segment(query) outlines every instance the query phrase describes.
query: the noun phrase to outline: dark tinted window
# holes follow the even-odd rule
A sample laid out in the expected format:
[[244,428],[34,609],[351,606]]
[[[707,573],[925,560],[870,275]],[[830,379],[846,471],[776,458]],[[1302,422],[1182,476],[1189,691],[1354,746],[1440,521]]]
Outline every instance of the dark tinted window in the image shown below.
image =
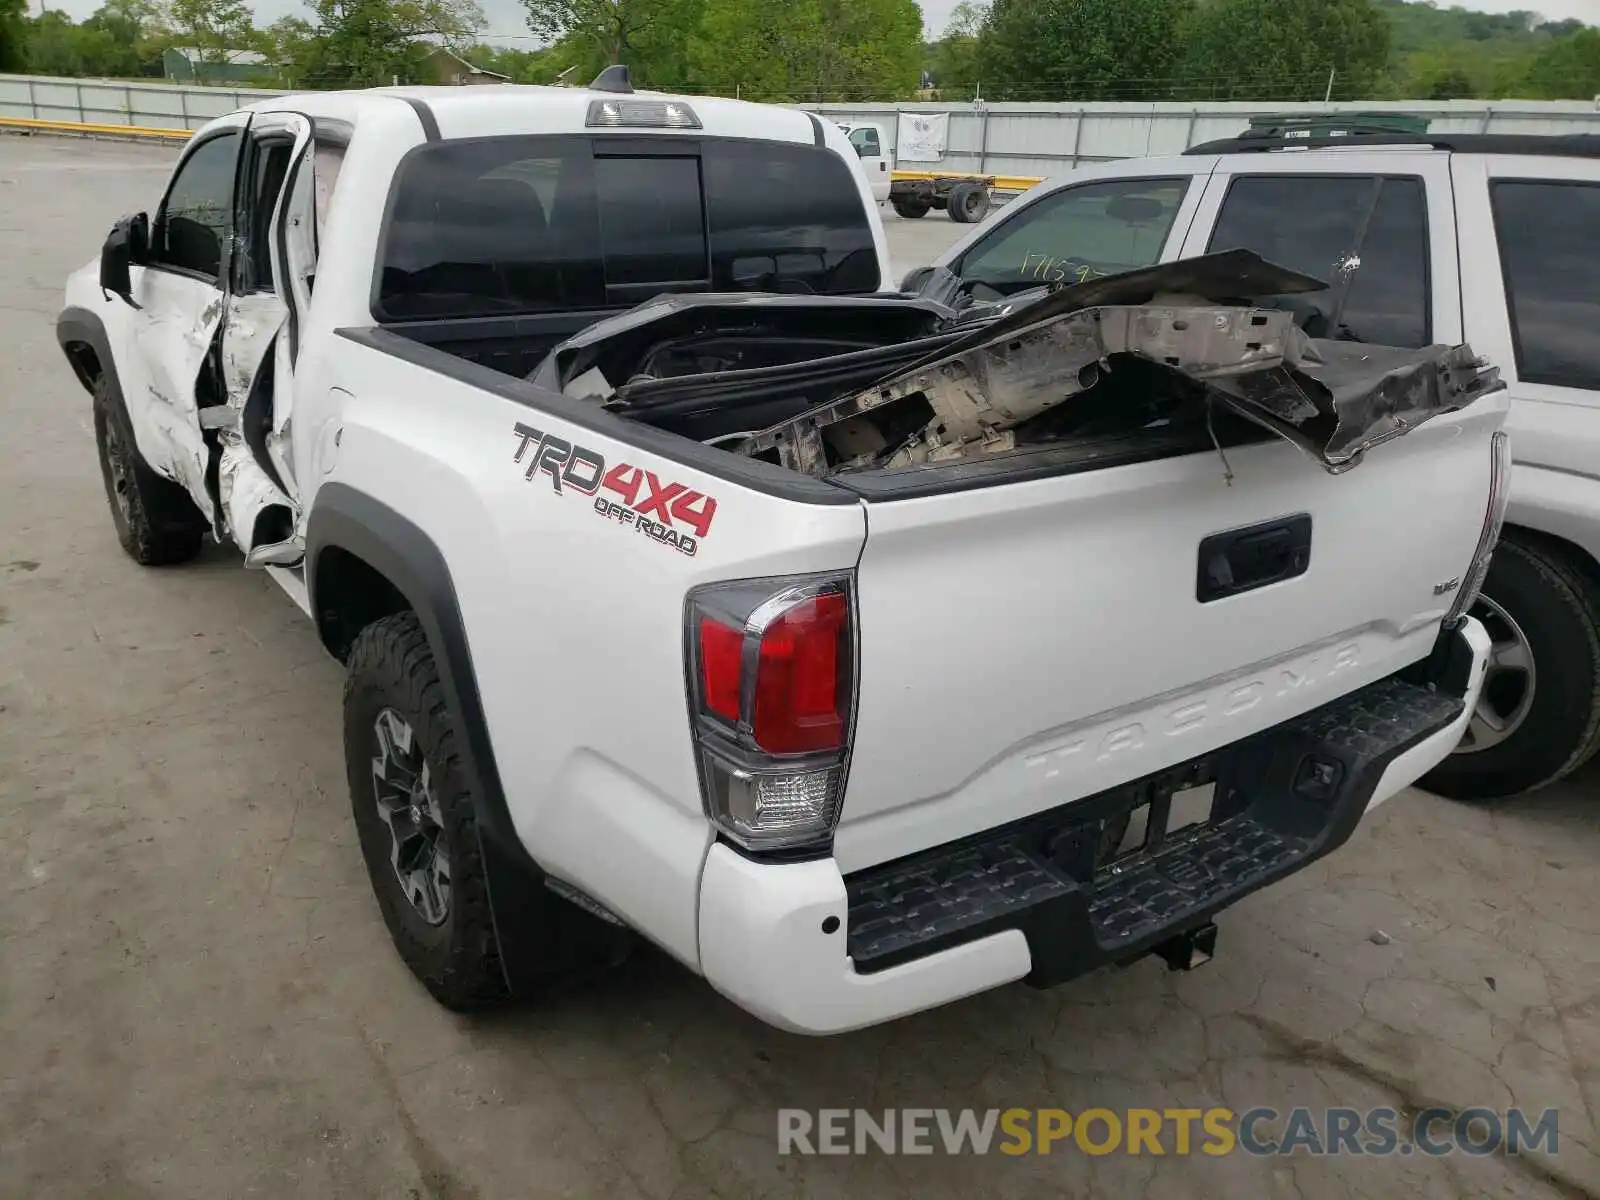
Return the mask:
[[766,290],[837,294],[875,291],[880,282],[868,219],[850,166],[825,149],[777,144],[700,142],[700,154],[656,155],[596,139],[558,138],[492,138],[471,143],[438,143],[410,156],[399,173],[384,247],[379,309],[387,319],[625,307],[661,291]]
[[758,143],[708,144],[704,159],[714,290],[761,290],[842,294],[874,292],[881,284],[873,238],[855,174],[845,161],[825,150]]
[[189,270],[214,278],[219,276],[223,243],[231,227],[233,195],[239,134],[229,133],[204,142],[188,156],[174,179],[151,232],[150,264]]
[[1430,341],[1428,242],[1424,184],[1415,178],[1280,176],[1238,177],[1229,188],[1209,247],[1213,251],[1246,248],[1277,264],[1337,284],[1340,264],[1354,256],[1359,259],[1341,314],[1338,286],[1307,296],[1279,300],[1286,304],[1310,310],[1304,326],[1311,335],[1404,347],[1422,347]]
[[599,157],[593,161],[607,283],[612,285],[698,283],[707,278],[707,245],[702,204],[699,159],[691,157]]
[[960,276],[1006,294],[1055,282],[1068,285],[1157,263],[1190,182],[1187,178],[1172,179],[1131,179],[1092,183],[1064,188],[1020,209],[965,254],[958,269]]
[[1600,388],[1600,285],[1596,281],[1596,264],[1600,262],[1600,185],[1545,182],[1499,182],[1492,187],[1492,199],[1512,318],[1519,378],[1528,382],[1592,389]]

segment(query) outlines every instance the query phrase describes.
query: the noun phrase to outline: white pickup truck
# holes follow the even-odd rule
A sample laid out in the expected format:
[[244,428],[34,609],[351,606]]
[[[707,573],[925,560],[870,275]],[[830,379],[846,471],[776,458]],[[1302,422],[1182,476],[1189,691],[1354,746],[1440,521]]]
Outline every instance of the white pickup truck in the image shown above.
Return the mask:
[[1486,568],[1505,498],[1504,386],[1467,346],[1391,349],[1311,339],[1254,294],[1320,295],[1326,284],[1245,253],[1208,256],[1065,289],[1027,306],[955,307],[893,291],[883,230],[844,133],[802,111],[633,92],[614,70],[589,89],[389,89],[273,98],[207,124],[189,143],[151,214],[125,217],[68,287],[58,340],[92,403],[107,497],[122,547],[140,564],[177,564],[214,536],[283,586],[347,670],[343,731],[353,814],[378,904],[401,956],[440,1002],[463,1010],[504,999],[650,939],[768,1022],[817,1035],[858,1028],[1022,978],[1044,985],[1153,952],[1184,968],[1210,956],[1218,910],[1338,848],[1368,810],[1433,768],[1461,738],[1487,668],[1490,640],[1466,612]]
[[[1505,533],[1474,611],[1494,642],[1489,676],[1466,736],[1455,754],[1427,777],[1425,787],[1461,799],[1506,798],[1558,780],[1579,768],[1600,749],[1600,295],[1592,265],[1600,260],[1600,137],[1390,133],[1359,130],[1315,139],[1262,132],[1196,147],[1181,157],[1126,160],[1083,168],[1043,182],[906,280],[907,285],[953,300],[986,300],[1226,249],[1243,248],[1311,274],[1344,273],[1349,287],[1299,303],[1303,327],[1326,336],[1403,346],[1465,340],[1501,365],[1514,401],[1507,425],[1514,461]],[[1424,521],[1408,501],[1394,511]]]

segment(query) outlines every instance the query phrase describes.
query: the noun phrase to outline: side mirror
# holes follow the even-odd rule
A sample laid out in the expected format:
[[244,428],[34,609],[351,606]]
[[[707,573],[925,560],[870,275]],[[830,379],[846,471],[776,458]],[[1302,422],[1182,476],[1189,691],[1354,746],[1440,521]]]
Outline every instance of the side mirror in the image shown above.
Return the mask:
[[131,265],[141,265],[146,261],[149,247],[148,219],[145,213],[137,213],[118,220],[103,244],[100,261],[99,281],[104,294],[118,296],[131,306],[138,307],[131,294]]
[[929,266],[922,266],[913,269],[904,276],[901,282],[899,290],[903,293],[918,293],[933,273],[933,268]]

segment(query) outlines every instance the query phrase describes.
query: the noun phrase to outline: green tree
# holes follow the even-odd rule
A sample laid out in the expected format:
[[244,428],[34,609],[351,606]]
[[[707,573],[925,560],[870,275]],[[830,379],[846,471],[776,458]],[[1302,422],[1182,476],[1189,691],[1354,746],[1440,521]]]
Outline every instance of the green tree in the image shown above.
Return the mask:
[[208,69],[226,63],[230,52],[250,48],[256,38],[250,7],[246,0],[171,0],[168,19],[184,47],[195,52],[194,68],[197,81],[206,82],[211,77]]
[[699,89],[758,100],[799,101],[899,99],[910,95],[918,83],[922,59],[921,14],[915,0],[706,0],[699,30],[689,50],[690,73]]
[[1600,95],[1600,29],[1587,28],[1555,41],[1534,60],[1529,69],[1526,93],[1536,98],[1555,99],[1588,99]]
[[47,10],[32,22],[27,35],[25,60],[28,71],[38,74],[62,76],[83,76],[86,72],[86,67],[76,35],[76,27],[64,12],[57,10]]
[[981,84],[979,65],[980,41],[987,12],[986,6],[973,0],[963,0],[954,9],[941,39],[933,45],[926,58],[928,70],[942,99],[966,99],[975,96]]
[[1173,74],[1181,58],[1180,31],[1191,9],[1191,0],[995,0],[982,32],[979,60],[984,92],[989,98],[1024,100],[1135,100],[1168,98]]
[[27,42],[29,35],[26,0],[0,0],[0,70],[17,71],[27,65]]
[[291,52],[298,54],[291,69],[301,85],[322,88],[382,86],[397,77],[410,81],[420,77],[423,60],[431,49],[430,39],[458,48],[471,44],[472,36],[484,27],[484,15],[476,0],[308,0],[317,18],[314,31],[308,38],[300,26],[278,31],[300,39]]
[[1390,22],[1372,0],[1201,0],[1184,34],[1189,53],[1185,71],[1194,94],[1230,99],[1322,100],[1332,79],[1334,99],[1369,97],[1388,69],[1391,38]]
[[86,62],[94,63],[88,68],[90,73],[118,77],[129,77],[161,73],[160,49],[153,41],[162,31],[157,6],[150,0],[110,0],[80,24]]

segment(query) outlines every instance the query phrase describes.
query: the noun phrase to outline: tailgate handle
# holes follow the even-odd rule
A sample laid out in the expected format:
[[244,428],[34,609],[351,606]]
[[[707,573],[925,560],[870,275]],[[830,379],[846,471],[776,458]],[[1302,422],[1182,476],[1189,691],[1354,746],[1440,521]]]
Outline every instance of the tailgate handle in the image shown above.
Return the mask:
[[1309,513],[1297,515],[1239,529],[1212,534],[1201,541],[1199,549],[1196,594],[1198,602],[1205,603],[1296,577],[1305,573],[1309,564],[1312,522]]

